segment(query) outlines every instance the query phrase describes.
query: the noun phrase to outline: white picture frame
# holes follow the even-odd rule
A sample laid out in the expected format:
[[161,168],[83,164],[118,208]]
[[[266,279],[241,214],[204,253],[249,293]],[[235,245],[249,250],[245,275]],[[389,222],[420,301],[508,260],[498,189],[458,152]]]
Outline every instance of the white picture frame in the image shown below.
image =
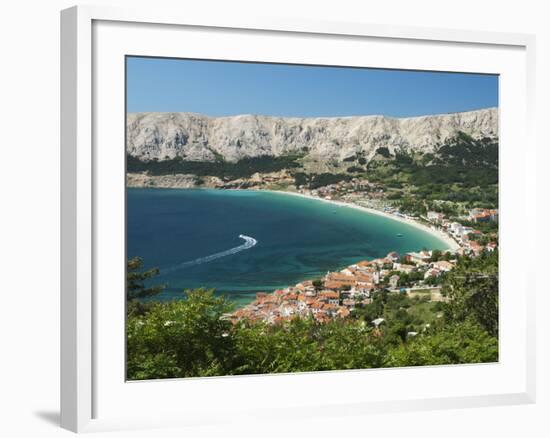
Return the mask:
[[[113,371],[106,357],[120,357],[124,335],[115,312],[106,312],[107,298],[97,299],[110,280],[105,264],[112,266],[112,278],[123,278],[124,259],[109,258],[105,251],[110,236],[119,243],[117,228],[105,229],[101,215],[110,208],[119,209],[120,190],[110,190],[123,177],[122,154],[111,163],[98,150],[98,144],[112,143],[125,150],[119,139],[124,130],[119,71],[109,69],[108,60],[114,58],[120,68],[120,54],[147,54],[162,49],[164,55],[176,49],[161,43],[162,34],[183,30],[200,33],[201,37],[214,38],[224,32],[252,41],[256,39],[278,47],[275,41],[285,39],[308,40],[313,52],[323,39],[335,41],[335,48],[322,51],[325,57],[333,56],[337,65],[345,65],[330,52],[345,42],[346,47],[365,43],[372,44],[375,59],[377,42],[404,52],[404,46],[435,54],[432,61],[423,60],[422,68],[459,70],[467,65],[462,59],[451,60],[442,55],[450,44],[467,57],[469,51],[480,50],[478,60],[482,72],[505,73],[509,79],[501,93],[501,121],[503,142],[522,139],[522,157],[516,160],[502,148],[500,178],[505,206],[517,200],[535,206],[535,143],[533,135],[534,85],[534,37],[530,35],[348,23],[248,17],[228,19],[214,16],[194,16],[178,11],[147,10],[139,11],[106,7],[78,6],[61,12],[61,417],[61,427],[77,432],[199,424],[238,418],[259,418],[269,421],[283,412],[291,417],[319,415],[361,415],[366,413],[530,403],[535,401],[534,270],[524,267],[525,281],[517,285],[515,330],[506,331],[511,322],[505,321],[502,337],[514,333],[501,341],[505,357],[494,369],[481,366],[447,367],[428,367],[392,370],[391,378],[400,381],[429,379],[460,379],[453,393],[437,392],[435,386],[429,393],[413,388],[406,394],[394,389],[386,397],[362,395],[346,398],[347,390],[373,381],[372,373],[352,372],[309,373],[293,375],[194,379],[186,379],[185,394],[214,394],[218,391],[243,391],[242,405],[228,413],[215,404],[206,412],[200,400],[195,399],[192,413],[184,402],[171,409],[147,407],[148,416],[133,410],[130,400],[142,397],[147,400],[171,399],[183,388],[181,380],[132,383],[120,379],[120,370]],[[504,268],[511,267],[517,252],[533,250],[536,238],[535,214],[523,219],[524,232],[520,240],[510,232],[521,218],[521,212],[503,209],[501,234],[502,262],[501,281],[512,282]],[[256,388],[312,387],[322,380],[333,387],[327,394],[297,397],[296,404],[286,403],[283,392],[275,394],[269,406],[273,411],[257,409],[257,400],[246,401]],[[205,51],[204,58],[223,57],[224,47],[209,48],[205,43],[194,48],[194,54]],[[467,384],[480,372],[488,385],[475,392]],[[381,58],[375,66],[403,68],[402,64]],[[117,78],[108,88],[100,83],[107,72]],[[504,301],[501,318],[511,315],[511,301]],[[111,100],[112,113],[105,111],[105,97]],[[506,351],[514,353],[514,364],[507,360]],[[128,411],[114,409],[127,402]],[[123,285],[120,281],[113,283],[115,291]],[[267,57],[279,57],[274,49]],[[385,378],[382,372],[376,375],[381,382]],[[122,288],[115,309],[124,295]],[[139,38],[146,28],[149,36]],[[114,222],[122,216],[117,209]],[[106,330],[115,334],[107,340]],[[259,60],[251,50],[250,59]],[[299,414],[291,408],[301,406]]]

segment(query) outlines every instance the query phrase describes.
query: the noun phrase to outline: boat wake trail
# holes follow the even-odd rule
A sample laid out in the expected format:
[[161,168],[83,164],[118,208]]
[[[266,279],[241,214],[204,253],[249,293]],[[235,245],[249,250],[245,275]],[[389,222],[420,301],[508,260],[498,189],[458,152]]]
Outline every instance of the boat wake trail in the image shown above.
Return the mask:
[[224,251],[213,254],[193,260],[181,263],[175,266],[161,270],[162,273],[167,274],[188,267],[202,264],[207,263],[220,258],[235,254],[253,247],[257,244],[257,240],[252,237],[240,234],[238,237],[244,240],[244,243],[240,245]]

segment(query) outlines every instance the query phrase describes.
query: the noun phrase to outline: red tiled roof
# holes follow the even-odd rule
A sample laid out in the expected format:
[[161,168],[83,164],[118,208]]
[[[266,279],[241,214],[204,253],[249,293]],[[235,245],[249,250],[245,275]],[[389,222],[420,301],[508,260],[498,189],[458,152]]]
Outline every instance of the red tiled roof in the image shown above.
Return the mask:
[[342,317],[346,317],[350,315],[350,310],[346,308],[340,308],[338,311],[339,316]]
[[319,295],[322,297],[338,299],[339,298],[339,294],[337,292],[329,291],[322,291]]
[[345,286],[349,286],[349,284],[337,281],[328,281],[326,282],[325,283],[325,287],[329,289],[341,289]]

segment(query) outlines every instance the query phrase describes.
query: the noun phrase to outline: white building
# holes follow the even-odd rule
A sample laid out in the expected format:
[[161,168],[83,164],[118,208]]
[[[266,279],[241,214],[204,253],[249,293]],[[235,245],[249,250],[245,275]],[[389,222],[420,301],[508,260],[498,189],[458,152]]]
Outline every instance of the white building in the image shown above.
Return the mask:
[[432,222],[439,223],[444,219],[444,215],[441,213],[433,211],[429,211],[427,214],[427,219]]
[[455,266],[451,263],[447,261],[442,260],[440,261],[439,261],[432,263],[432,266],[440,271],[447,272],[453,269],[454,267]]
[[406,257],[411,261],[415,263],[421,264],[425,264],[426,263],[430,260],[431,256],[431,252],[427,251],[422,251],[420,252],[410,252],[406,254]]

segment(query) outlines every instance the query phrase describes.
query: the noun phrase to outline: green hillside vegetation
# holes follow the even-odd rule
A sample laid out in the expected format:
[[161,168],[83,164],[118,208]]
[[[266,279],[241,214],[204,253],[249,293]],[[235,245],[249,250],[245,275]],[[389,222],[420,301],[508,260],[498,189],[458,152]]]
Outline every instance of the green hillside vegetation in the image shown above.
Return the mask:
[[[485,138],[477,140],[463,133],[459,133],[456,137],[448,140],[433,154],[410,154],[403,152],[396,152],[394,159],[370,160],[365,176],[372,182],[383,184],[388,190],[388,198],[400,204],[407,210],[425,213],[426,205],[436,210],[430,201],[448,201],[452,203],[460,203],[469,208],[479,206],[498,207],[498,142],[493,139]],[[415,199],[422,202],[423,207],[405,204],[415,203]],[[387,158],[388,153],[380,148],[377,153]]]
[[[331,370],[428,365],[494,362],[498,360],[498,341],[497,284],[494,275],[498,266],[497,252],[474,259],[461,258],[456,269],[450,272],[445,279],[445,290],[453,299],[448,303],[433,303],[421,298],[409,298],[402,294],[376,293],[373,303],[356,311],[351,318],[320,324],[311,319],[296,319],[279,325],[270,325],[260,322],[243,322],[233,325],[225,316],[234,306],[226,298],[215,295],[212,290],[200,289],[185,292],[181,299],[168,302],[149,302],[145,304],[135,299],[129,299],[127,322],[127,377],[131,380],[166,378]],[[379,317],[386,319],[378,329],[370,321]],[[135,266],[129,272],[133,274],[143,271]]]
[[312,190],[329,185],[338,183],[344,181],[348,181],[352,179],[351,175],[339,173],[327,173],[311,174],[307,174],[303,172],[294,172],[295,186],[297,187],[304,186]]
[[248,178],[257,172],[264,173],[276,172],[286,169],[292,169],[300,167],[299,160],[301,155],[290,155],[278,157],[264,156],[245,158],[233,163],[218,159],[214,162],[192,161],[186,161],[179,157],[160,161],[156,160],[144,161],[127,154],[127,172],[131,173],[146,172],[153,175],[192,174],[198,176],[214,176],[227,179]]
[[461,132],[457,137],[448,140],[439,148],[435,154],[410,154],[403,152],[397,152],[393,160],[379,161],[374,160],[369,163],[368,168],[370,179],[374,181],[385,182],[397,181],[418,186],[442,184],[459,184],[463,187],[487,187],[498,183],[498,141],[488,139],[476,140]]

